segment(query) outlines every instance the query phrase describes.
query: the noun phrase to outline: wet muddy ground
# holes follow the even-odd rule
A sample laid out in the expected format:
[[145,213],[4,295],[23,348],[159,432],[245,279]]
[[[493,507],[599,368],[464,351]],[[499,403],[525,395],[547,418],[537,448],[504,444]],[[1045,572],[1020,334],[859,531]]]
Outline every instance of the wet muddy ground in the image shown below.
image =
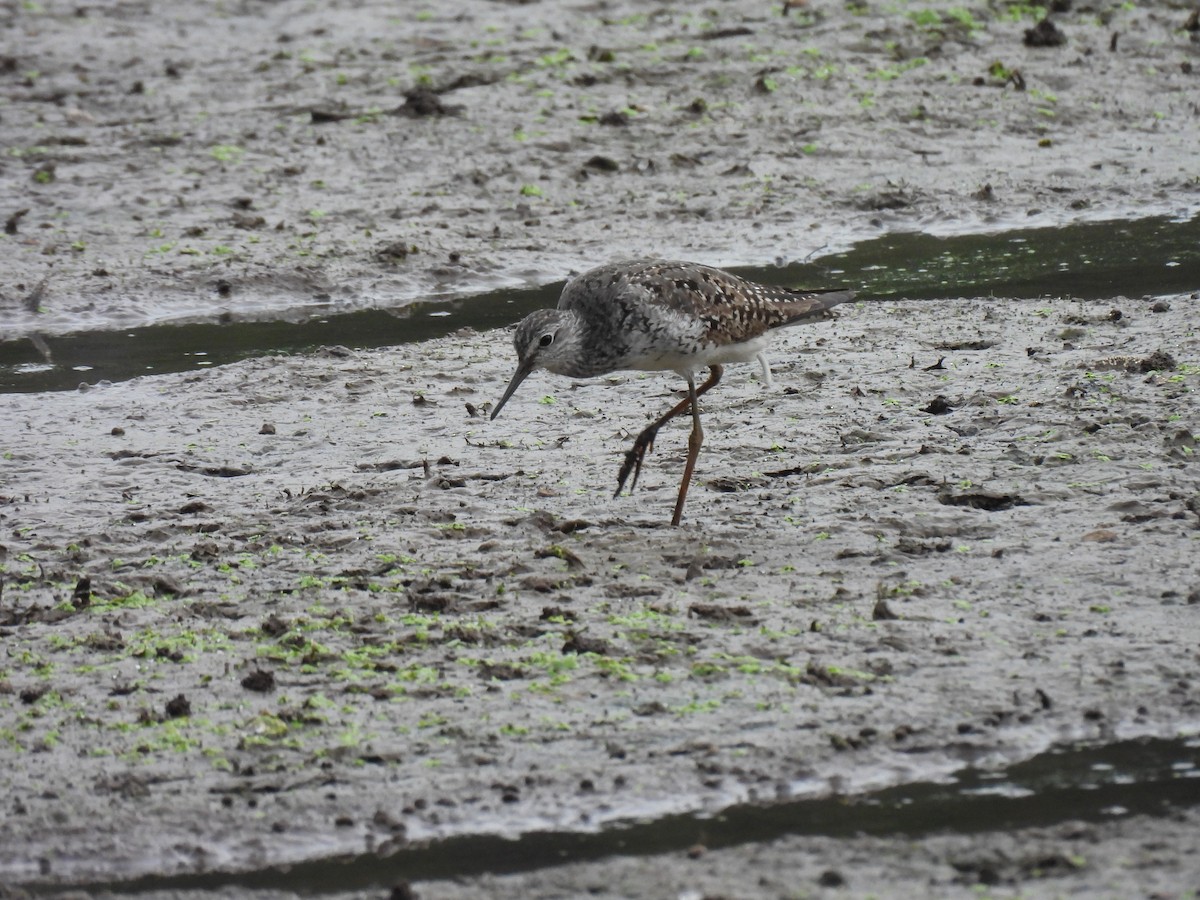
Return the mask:
[[[0,755],[0,881],[33,888],[268,867],[341,855],[389,855],[449,835],[576,829],[743,803],[853,794],[1023,760],[1050,747],[1197,733],[1200,356],[1194,296],[992,298],[857,302],[776,342],[772,387],[738,366],[704,406],[707,439],[682,528],[667,527],[686,442],[681,428],[663,432],[636,494],[611,498],[619,459],[647,416],[674,401],[672,378],[624,374],[581,384],[535,375],[494,423],[485,419],[513,368],[509,334],[499,330],[380,351],[329,350],[64,392],[4,396],[0,460]],[[1011,7],[763,5],[509,4],[477,1],[444,11],[379,4],[42,4],[5,7],[0,193],[10,200],[0,301],[5,334],[52,336],[76,329],[385,305],[482,286],[543,281],[620,256],[650,253],[719,263],[788,261],[890,229],[960,230],[1150,212],[1191,213],[1197,205],[1196,46],[1185,8],[1079,7],[1056,16],[1065,45],[1026,47],[1027,12]],[[715,849],[592,861],[530,873],[412,881],[419,896],[886,895],[898,883],[935,895],[1189,896],[1200,882],[1193,809],[1080,823],[1064,808],[1061,823],[970,834],[783,838]]]
[[639,255],[693,258],[719,265],[794,260],[887,230],[954,231],[1192,210],[1197,205],[1197,46],[1186,7],[1083,4],[1054,17],[1065,44],[1027,47],[1032,6],[815,2],[790,10],[756,0],[721,0],[703,7],[618,2],[413,4],[240,0],[181,4],[41,2],[4,7],[1,195],[6,198],[5,268],[0,283],[6,332],[60,333],[78,328],[387,306],[475,288],[553,280],[606,260]]
[[389,351],[262,360],[76,392],[11,396],[6,458],[6,750],[19,765],[6,772],[5,873],[19,881],[243,867],[389,847],[458,831],[586,828],[629,817],[878,787],[1022,758],[1058,742],[1176,735],[1196,727],[1197,477],[1194,467],[1198,344],[1187,297],[1112,304],[1066,300],[860,304],[779,342],[772,389],[741,371],[704,410],[710,435],[683,528],[666,527],[682,462],[683,433],[663,434],[637,494],[610,498],[618,460],[645,413],[671,402],[667,378],[622,376],[574,386],[538,375],[495,423],[482,417],[510,370],[505,332],[471,335]]

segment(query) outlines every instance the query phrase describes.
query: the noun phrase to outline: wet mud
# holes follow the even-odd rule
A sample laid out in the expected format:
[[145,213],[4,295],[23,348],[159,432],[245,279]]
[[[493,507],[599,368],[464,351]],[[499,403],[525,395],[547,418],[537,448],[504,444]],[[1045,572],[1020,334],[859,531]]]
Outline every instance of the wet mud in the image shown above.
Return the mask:
[[[0,400],[0,759],[0,883],[41,891],[396,854],[455,837],[584,831],[740,806],[847,797],[1017,764],[1050,750],[1193,737],[1198,729],[1199,352],[1193,288],[1162,288],[1149,271],[1146,291],[1007,297],[981,289],[917,301],[868,297],[776,341],[772,387],[739,366],[705,399],[706,442],[681,528],[667,526],[687,443],[682,427],[663,430],[634,495],[610,496],[631,437],[678,396],[672,378],[627,373],[585,383],[533,375],[495,423],[485,419],[513,369],[509,332],[465,329],[437,340],[373,350],[342,347]],[[1161,213],[1185,219],[1197,208],[1196,44],[1184,9],[1112,6],[1055,13],[1064,44],[1020,7],[716,4],[712,7],[472,2],[441,8],[250,1],[231,4],[29,4],[4,9],[1,193],[7,200],[0,315],[6,337],[34,342],[87,329],[256,320],[397,306],[491,287],[541,284],[614,257],[650,254],[728,265],[801,261],[886,232],[951,233]],[[899,881],[938,896],[1183,894],[1197,885],[1194,807],[1184,802],[1087,821],[1010,823],[991,831],[787,835],[709,849],[701,831],[688,847],[523,872],[413,878],[394,868],[355,895],[884,895]],[[209,890],[178,883],[153,892],[178,897]]]
[[390,350],[251,360],[200,374],[162,376],[79,392],[9,396],[8,474],[5,607],[7,751],[22,763],[4,776],[14,810],[2,827],[6,877],[21,881],[265,866],[468,832],[579,828],[740,803],[857,792],[1021,759],[1060,743],[1174,736],[1194,729],[1197,491],[1194,457],[1198,349],[1186,297],[1112,304],[1077,300],[861,303],[779,341],[771,389],[744,370],[712,393],[704,411],[708,437],[682,528],[667,527],[686,443],[681,429],[662,434],[635,495],[610,497],[621,455],[648,413],[672,402],[669,378],[629,375],[576,384],[535,375],[495,423],[484,418],[512,368],[503,330]]
[[1184,9],[1103,5],[1055,14],[1066,45],[1030,48],[1023,39],[1038,7],[812,3],[791,9],[743,0],[701,8],[636,3],[512,4],[472,0],[449,9],[381,3],[240,2],[175,5],[40,3],[0,11],[9,40],[0,73],[6,104],[0,125],[7,150],[0,191],[7,200],[0,306],[8,334],[339,312],[556,280],[609,259],[653,255],[726,265],[801,261],[889,231],[953,233],[1196,210],[1196,43]]

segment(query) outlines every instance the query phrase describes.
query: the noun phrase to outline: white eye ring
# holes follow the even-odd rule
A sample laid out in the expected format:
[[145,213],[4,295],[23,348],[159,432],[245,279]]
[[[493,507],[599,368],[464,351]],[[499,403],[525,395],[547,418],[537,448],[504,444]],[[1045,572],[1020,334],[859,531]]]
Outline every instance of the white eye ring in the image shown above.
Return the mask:
[[541,336],[538,343],[540,347],[544,348],[550,346],[554,339],[554,332],[547,332]]

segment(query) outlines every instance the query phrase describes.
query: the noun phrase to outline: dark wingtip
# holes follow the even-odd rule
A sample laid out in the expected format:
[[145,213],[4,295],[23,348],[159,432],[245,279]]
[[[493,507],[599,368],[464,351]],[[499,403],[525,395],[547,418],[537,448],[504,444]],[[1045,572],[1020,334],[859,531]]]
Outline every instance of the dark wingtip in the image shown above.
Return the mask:
[[849,289],[839,289],[829,291],[822,299],[826,300],[830,307],[853,300],[857,296],[856,291]]

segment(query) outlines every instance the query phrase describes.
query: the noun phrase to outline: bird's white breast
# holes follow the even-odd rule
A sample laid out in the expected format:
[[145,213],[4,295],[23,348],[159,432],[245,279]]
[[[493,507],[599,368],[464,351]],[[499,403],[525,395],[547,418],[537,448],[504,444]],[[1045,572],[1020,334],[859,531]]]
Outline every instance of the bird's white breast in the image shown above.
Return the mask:
[[701,345],[691,352],[677,352],[647,348],[642,352],[630,358],[627,367],[634,370],[657,371],[666,370],[678,372],[686,377],[708,366],[739,362],[746,362],[756,359],[770,343],[769,335],[765,334],[749,341],[735,344],[717,345]]

